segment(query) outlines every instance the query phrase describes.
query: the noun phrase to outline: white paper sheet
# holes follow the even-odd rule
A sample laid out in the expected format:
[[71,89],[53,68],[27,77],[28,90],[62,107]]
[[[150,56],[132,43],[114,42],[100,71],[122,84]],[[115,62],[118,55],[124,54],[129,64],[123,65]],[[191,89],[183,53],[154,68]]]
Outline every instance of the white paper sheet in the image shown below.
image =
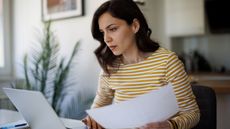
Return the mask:
[[116,104],[114,104],[107,106],[99,108],[88,110],[86,111],[89,115],[91,117],[101,125],[106,128],[111,128],[115,129],[122,128],[132,128],[139,127],[151,122],[157,122],[166,120],[175,114],[179,111],[179,109],[173,89],[171,84],[169,84],[157,90],[155,90],[143,95],[137,97],[133,99]]

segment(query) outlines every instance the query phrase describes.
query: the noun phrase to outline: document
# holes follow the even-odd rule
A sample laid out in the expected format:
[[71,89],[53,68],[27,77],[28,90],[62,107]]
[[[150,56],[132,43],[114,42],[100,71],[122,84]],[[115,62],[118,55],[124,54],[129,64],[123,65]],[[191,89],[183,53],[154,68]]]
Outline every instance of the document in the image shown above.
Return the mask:
[[115,129],[122,128],[134,128],[139,127],[151,122],[158,122],[166,120],[177,113],[179,109],[175,95],[171,84],[169,82],[169,84],[157,90],[150,91],[149,93],[141,95],[133,99],[115,104],[99,108],[91,109],[86,111],[90,117],[91,117],[97,122],[101,125],[106,128],[111,128]]

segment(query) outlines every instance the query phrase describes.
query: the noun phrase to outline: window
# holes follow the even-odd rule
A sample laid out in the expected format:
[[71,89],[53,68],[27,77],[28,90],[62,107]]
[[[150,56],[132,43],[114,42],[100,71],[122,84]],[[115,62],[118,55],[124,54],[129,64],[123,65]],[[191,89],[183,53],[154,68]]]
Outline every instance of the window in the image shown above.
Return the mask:
[[12,53],[10,51],[11,46],[10,37],[10,4],[10,0],[0,0],[0,80],[9,79],[12,75],[12,62],[11,64],[12,57]]

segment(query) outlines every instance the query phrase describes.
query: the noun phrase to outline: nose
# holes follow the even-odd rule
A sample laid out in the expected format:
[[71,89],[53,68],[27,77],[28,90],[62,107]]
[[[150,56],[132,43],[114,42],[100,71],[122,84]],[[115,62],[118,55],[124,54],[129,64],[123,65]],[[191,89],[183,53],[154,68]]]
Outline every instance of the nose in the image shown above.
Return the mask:
[[104,42],[106,43],[110,43],[112,40],[111,36],[107,33],[104,33]]

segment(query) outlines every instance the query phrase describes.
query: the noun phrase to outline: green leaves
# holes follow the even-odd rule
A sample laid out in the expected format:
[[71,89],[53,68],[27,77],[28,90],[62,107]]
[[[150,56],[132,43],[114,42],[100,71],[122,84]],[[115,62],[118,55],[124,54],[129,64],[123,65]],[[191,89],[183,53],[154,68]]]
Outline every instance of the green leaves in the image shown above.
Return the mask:
[[47,22],[49,23],[45,23],[42,39],[38,39],[38,41],[36,45],[32,49],[32,50],[31,54],[27,54],[25,55],[23,60],[24,64],[24,72],[26,83],[26,89],[33,90],[38,90],[42,92],[47,98],[47,99],[51,101],[51,104],[55,111],[56,111],[58,115],[60,111],[59,105],[60,106],[59,102],[61,102],[65,96],[64,91],[66,87],[67,83],[67,79],[70,71],[72,62],[74,58],[77,53],[77,50],[79,46],[78,43],[76,43],[72,52],[71,56],[67,62],[64,58],[60,58],[60,62],[58,62],[58,59],[60,47],[58,42],[57,42],[56,38],[50,29],[51,25],[51,22]]
[[74,47],[73,51],[69,60],[66,66],[64,64],[64,58],[62,58],[60,63],[59,64],[56,74],[54,82],[54,92],[52,100],[53,100],[52,106],[58,113],[59,111],[58,100],[59,100],[61,95],[65,95],[63,94],[61,94],[63,90],[65,83],[67,79],[70,68],[71,63],[72,65],[72,60],[73,60],[77,52],[78,44],[77,42]]

